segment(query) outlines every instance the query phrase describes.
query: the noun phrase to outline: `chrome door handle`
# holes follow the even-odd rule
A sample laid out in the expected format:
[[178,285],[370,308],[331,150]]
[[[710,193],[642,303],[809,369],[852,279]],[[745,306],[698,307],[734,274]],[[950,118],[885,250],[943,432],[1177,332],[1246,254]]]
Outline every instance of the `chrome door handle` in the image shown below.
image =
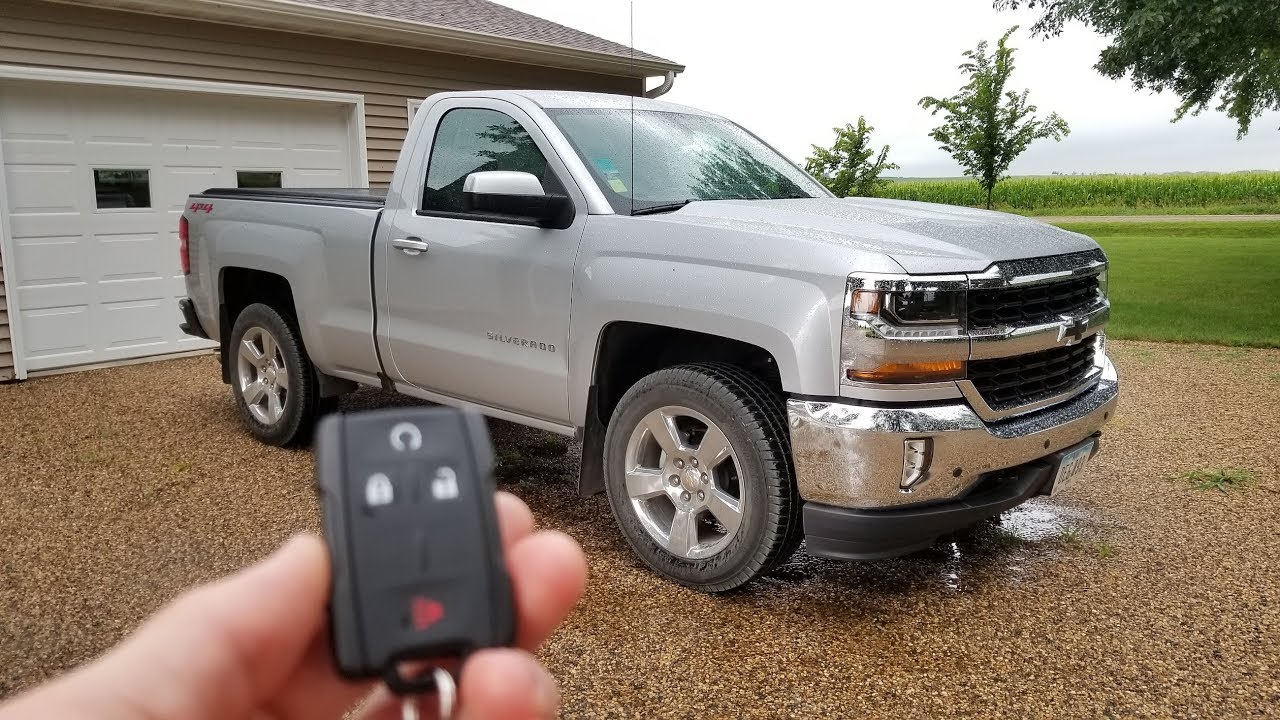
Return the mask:
[[416,237],[393,239],[391,242],[392,246],[401,249],[408,255],[415,256],[430,249],[428,243]]

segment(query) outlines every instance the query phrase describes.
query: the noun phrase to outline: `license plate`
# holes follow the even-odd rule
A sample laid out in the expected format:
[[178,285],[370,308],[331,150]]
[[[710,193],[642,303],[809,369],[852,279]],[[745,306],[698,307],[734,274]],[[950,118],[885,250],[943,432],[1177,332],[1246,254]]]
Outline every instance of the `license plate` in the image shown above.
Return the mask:
[[1060,459],[1051,490],[1051,495],[1055,495],[1073,484],[1080,478],[1090,458],[1095,445],[1094,441],[1089,441],[1065,453]]

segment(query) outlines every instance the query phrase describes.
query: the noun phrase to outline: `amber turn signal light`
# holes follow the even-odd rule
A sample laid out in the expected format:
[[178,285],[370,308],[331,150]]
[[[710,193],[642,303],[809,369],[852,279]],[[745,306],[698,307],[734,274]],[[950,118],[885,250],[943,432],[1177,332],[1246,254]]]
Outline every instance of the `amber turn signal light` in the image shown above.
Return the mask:
[[877,291],[858,290],[852,293],[850,305],[850,314],[854,316],[874,316],[880,313],[883,294]]
[[864,370],[848,369],[847,376],[850,380],[861,381],[894,382],[917,382],[938,381],[963,379],[965,371],[965,363],[961,361],[941,361],[943,362],[887,363],[872,370]]

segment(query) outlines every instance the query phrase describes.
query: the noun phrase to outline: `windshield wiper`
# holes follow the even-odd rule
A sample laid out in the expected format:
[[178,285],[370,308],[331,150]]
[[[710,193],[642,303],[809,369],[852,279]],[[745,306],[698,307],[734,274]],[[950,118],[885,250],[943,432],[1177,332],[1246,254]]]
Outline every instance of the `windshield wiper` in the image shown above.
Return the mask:
[[670,212],[675,211],[698,199],[694,198],[690,198],[682,201],[662,204],[636,209],[630,214],[634,216]]

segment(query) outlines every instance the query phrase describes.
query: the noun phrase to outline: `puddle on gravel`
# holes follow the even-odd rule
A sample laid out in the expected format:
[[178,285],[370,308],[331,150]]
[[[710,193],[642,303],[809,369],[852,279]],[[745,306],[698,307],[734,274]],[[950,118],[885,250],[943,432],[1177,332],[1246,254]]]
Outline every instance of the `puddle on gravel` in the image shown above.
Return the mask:
[[943,585],[948,591],[957,592],[962,591],[963,554],[956,542],[947,543],[947,550],[950,556],[943,564],[941,578]]
[[1056,504],[1044,498],[1036,498],[1001,515],[999,526],[1007,532],[1026,542],[1036,542],[1060,539],[1064,533],[1074,529],[1078,530],[1091,524],[1088,514],[1081,510]]

